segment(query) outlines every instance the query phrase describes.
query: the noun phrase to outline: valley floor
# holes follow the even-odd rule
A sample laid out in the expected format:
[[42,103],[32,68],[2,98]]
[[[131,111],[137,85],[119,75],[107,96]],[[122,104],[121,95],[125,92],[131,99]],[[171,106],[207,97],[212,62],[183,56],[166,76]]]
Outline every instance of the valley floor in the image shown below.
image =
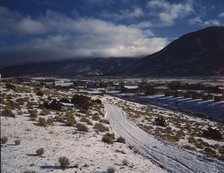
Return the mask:
[[[87,111],[56,111],[51,109],[47,110],[42,106],[44,101],[67,98],[71,100],[71,96],[77,94],[75,91],[64,92],[62,91],[43,89],[43,96],[39,96],[33,87],[16,86],[16,89],[10,89],[3,87],[1,105],[5,110],[11,108],[14,116],[1,116],[1,137],[8,137],[7,143],[1,145],[1,172],[6,173],[17,173],[52,172],[105,173],[109,172],[107,168],[112,168],[121,173],[154,173],[177,172],[222,173],[224,169],[224,162],[201,154],[195,151],[190,151],[180,148],[181,142],[185,144],[188,143],[189,134],[187,130],[192,130],[194,126],[201,128],[201,126],[216,126],[223,134],[223,127],[215,122],[199,119],[190,119],[186,116],[172,111],[168,111],[158,107],[143,105],[136,103],[105,95],[91,95],[91,101],[95,104]],[[206,144],[203,138],[197,136],[196,141],[204,142],[199,151],[205,150],[204,145],[211,150],[216,153],[217,158],[221,158],[224,146],[224,141],[207,140]],[[169,143],[162,138],[158,138],[158,132],[162,135],[169,132],[176,134],[181,131],[181,135],[176,141]],[[157,127],[152,122],[155,118],[161,116],[166,118],[167,127]],[[68,157],[70,164],[64,171],[58,162],[58,158],[63,156]],[[108,133],[115,134],[115,139],[110,143],[105,143],[101,138]],[[75,118],[75,123],[71,125],[65,124],[71,116]],[[40,148],[44,148],[44,152],[43,156],[38,156],[35,151]],[[41,118],[46,120],[46,126],[43,126],[39,123]],[[79,130],[80,123],[86,127],[88,131]],[[117,140],[120,136],[124,137],[126,142],[122,143]],[[14,140],[18,140],[22,143],[16,145]],[[96,101],[97,99],[103,102],[99,105]],[[149,134],[147,128],[154,134]],[[107,118],[110,123],[105,123]],[[36,112],[34,117],[33,109]],[[179,125],[174,124],[178,121]],[[178,116],[182,118],[178,120]],[[195,131],[190,132],[195,134]],[[190,129],[188,127],[190,123]]]

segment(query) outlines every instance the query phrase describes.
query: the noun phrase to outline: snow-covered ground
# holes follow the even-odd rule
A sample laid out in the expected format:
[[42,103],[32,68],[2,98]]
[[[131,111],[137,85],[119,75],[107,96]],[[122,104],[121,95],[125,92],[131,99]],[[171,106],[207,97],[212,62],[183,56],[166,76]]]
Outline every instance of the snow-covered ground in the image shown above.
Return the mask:
[[219,173],[224,172],[224,162],[209,158],[201,155],[197,153],[187,151],[177,147],[177,146],[169,144],[165,142],[158,139],[142,130],[135,124],[127,120],[122,109],[112,104],[105,103],[106,115],[110,122],[112,127],[118,134],[123,136],[129,144],[133,146],[139,150],[143,155],[147,157],[151,160],[159,165],[163,166],[167,170],[173,172],[185,172],[187,173],[192,172],[206,173],[210,172],[215,173]]
[[[73,165],[79,164],[78,168],[73,168],[67,169],[63,172],[69,172],[74,173],[75,171],[79,172],[92,173],[98,172],[102,173],[106,171],[109,166],[114,167],[117,171],[115,172],[128,172],[132,173],[141,172],[165,172],[162,169],[155,165],[145,158],[129,149],[127,145],[119,143],[110,144],[106,144],[101,141],[102,136],[93,132],[85,133],[76,133],[74,128],[58,125],[46,127],[46,128],[33,125],[28,119],[29,117],[19,116],[14,119],[10,118],[1,117],[1,136],[7,136],[9,140],[5,146],[1,148],[1,173],[20,173],[27,170],[32,170],[36,172],[62,172],[58,161],[58,157],[65,156],[70,159],[70,164]],[[44,148],[45,152],[42,157],[36,156],[36,150],[39,148]],[[18,146],[14,144],[14,139],[18,138],[22,141]],[[123,166],[122,161],[123,159],[127,159],[130,166]]]
[[188,98],[177,97],[167,96],[155,95],[157,96],[141,96],[136,98],[138,98],[149,102],[154,104],[161,105],[163,104],[176,107],[180,107],[188,109],[194,112],[196,112],[204,114],[208,116],[217,120],[224,121],[224,101],[219,102],[215,102],[211,100],[194,99]]
[[[37,110],[37,116],[44,118],[54,117],[58,114],[62,114],[62,112],[52,111],[52,110],[46,115],[40,115],[41,109],[40,105],[41,99],[45,99],[49,96],[54,98],[55,96],[59,97],[61,93],[63,97],[66,97],[66,92],[55,92],[47,89],[43,91],[47,94],[42,97],[37,96],[33,91],[33,88],[26,88],[27,92],[22,90],[26,87],[20,86],[16,89],[24,92],[19,94],[16,90],[9,90],[3,87],[2,92],[3,99],[1,103],[3,107],[10,101],[15,118],[9,117],[1,116],[1,137],[6,136],[9,141],[1,146],[1,173],[20,173],[26,171],[34,171],[37,173],[47,172],[90,173],[106,173],[109,166],[115,168],[117,173],[143,173],[147,172],[152,173],[162,173],[167,172],[146,158],[135,152],[126,144],[115,142],[113,144],[109,144],[102,142],[103,132],[96,131],[93,127],[95,123],[100,123],[92,120],[93,125],[89,125],[83,122],[82,123],[89,127],[89,132],[78,132],[76,126],[66,126],[62,123],[58,122],[54,122],[53,125],[47,125],[47,127],[42,127],[37,125],[38,121],[31,121],[29,111],[33,109]],[[70,168],[63,170],[58,161],[58,157],[66,156],[70,162]],[[40,148],[44,148],[43,158],[36,155],[36,150]],[[81,122],[79,113],[75,112],[74,115],[77,122]],[[17,101],[18,97],[27,100],[23,103]],[[18,139],[22,142],[18,145],[15,145],[15,141],[14,140]],[[122,163],[124,159],[129,163],[125,165]],[[96,110],[92,110],[92,113],[97,113]],[[13,105],[16,103],[21,103],[18,105]],[[33,105],[29,109],[28,105]],[[112,132],[111,127],[108,132]],[[71,96],[69,92],[67,96]],[[86,115],[82,114],[83,116],[87,117]]]

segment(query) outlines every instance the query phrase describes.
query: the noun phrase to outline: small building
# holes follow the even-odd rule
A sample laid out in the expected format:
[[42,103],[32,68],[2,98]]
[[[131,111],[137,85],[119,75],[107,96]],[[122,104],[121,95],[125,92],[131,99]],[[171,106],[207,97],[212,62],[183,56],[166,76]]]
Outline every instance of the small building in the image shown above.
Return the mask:
[[139,87],[135,85],[124,85],[123,89],[122,87],[122,92],[127,93],[136,93],[137,94],[138,93],[138,89]]
[[74,84],[75,88],[82,89],[83,89],[87,88],[87,84],[86,81],[78,81],[74,82]]
[[73,86],[73,82],[68,82],[61,80],[60,81],[56,81],[54,82],[54,86],[55,86],[58,87],[56,86],[61,87],[68,87]]
[[203,95],[200,93],[196,93],[196,92],[192,94],[191,98],[194,99],[202,99]]
[[214,99],[213,95],[209,94],[204,94],[202,97],[203,100],[213,100]]
[[218,101],[216,102],[220,101],[224,101],[224,95],[220,96],[222,95],[218,96],[214,96],[214,101]]

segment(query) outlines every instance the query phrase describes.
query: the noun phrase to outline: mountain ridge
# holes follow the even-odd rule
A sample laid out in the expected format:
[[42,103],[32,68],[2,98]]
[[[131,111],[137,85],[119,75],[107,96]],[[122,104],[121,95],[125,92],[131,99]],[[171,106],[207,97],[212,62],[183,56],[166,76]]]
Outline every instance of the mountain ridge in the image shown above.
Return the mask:
[[166,47],[159,51],[150,55],[140,58],[83,58],[71,60],[51,61],[47,62],[31,63],[4,68],[0,70],[3,76],[22,76],[26,75],[35,76],[66,76],[70,77],[81,76],[134,76],[132,77],[141,76],[174,76],[178,77],[185,76],[224,76],[224,26],[213,26],[200,30],[185,34],[167,45]]

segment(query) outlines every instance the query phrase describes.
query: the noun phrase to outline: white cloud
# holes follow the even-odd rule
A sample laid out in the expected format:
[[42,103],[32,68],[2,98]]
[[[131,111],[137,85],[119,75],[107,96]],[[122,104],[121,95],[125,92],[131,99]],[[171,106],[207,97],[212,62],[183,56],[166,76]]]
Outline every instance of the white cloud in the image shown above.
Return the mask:
[[152,10],[156,10],[151,14],[158,17],[160,24],[157,25],[162,25],[167,26],[174,25],[176,19],[184,18],[185,17],[192,13],[194,11],[193,6],[191,1],[187,1],[186,3],[171,3],[167,1],[163,0],[153,0],[147,2],[147,7]]
[[224,12],[223,12],[219,14],[218,17],[223,18],[224,18]]
[[203,20],[199,17],[194,17],[196,18],[189,19],[189,22],[192,24],[199,24],[201,26],[215,26],[213,25],[217,26],[221,25],[220,21],[215,19],[207,20]]
[[129,19],[138,18],[144,16],[145,14],[142,8],[138,7],[134,7],[131,9],[120,10],[118,13],[110,13],[106,11],[105,11],[100,15],[103,17],[108,19],[119,20]]
[[[33,48],[41,50],[45,49],[48,50],[58,50],[63,49],[63,54],[68,57],[71,56],[141,56],[149,54],[159,50],[163,48],[167,44],[167,40],[163,38],[156,38],[158,37],[148,38],[151,33],[147,33],[139,29],[123,25],[117,25],[113,23],[97,19],[80,19],[73,23],[73,28],[78,34],[79,32],[78,36],[67,35],[61,36],[50,36],[45,39],[40,39],[28,45],[29,49],[33,49]],[[62,56],[61,53],[57,53],[57,56]]]
[[152,23],[149,21],[144,21],[134,24],[129,25],[130,27],[143,29],[152,27]]
[[203,24],[207,26],[212,26],[217,25],[215,26],[220,25],[220,22],[217,20],[206,20],[208,21],[204,21]]
[[36,33],[37,34],[44,33],[46,32],[46,28],[45,27],[41,22],[33,20],[30,18],[26,18],[22,19],[20,22],[19,21],[16,25],[14,29],[15,30],[16,30],[21,33],[30,34]]
[[202,24],[203,23],[202,19],[198,16],[196,17],[188,19],[190,20],[188,21],[192,24]]
[[[167,40],[164,38],[155,37],[151,30],[146,29],[150,24],[150,22],[137,23],[134,25],[130,25],[118,24],[100,19],[92,18],[86,18],[74,19],[65,15],[48,10],[45,15],[43,15],[38,18],[32,18],[18,14],[16,18],[12,17],[15,15],[10,16],[12,12],[6,9],[4,9],[5,16],[9,16],[10,20],[0,17],[0,21],[4,23],[5,29],[0,28],[0,32],[6,32],[11,35],[17,33],[25,35],[29,35],[32,34],[38,36],[31,41],[10,49],[11,53],[16,50],[16,53],[22,55],[23,57],[32,55],[32,51],[37,56],[42,56],[58,58],[84,56],[141,56],[156,52],[167,45]],[[136,16],[140,15],[142,13],[137,10],[132,14]],[[45,34],[45,37],[37,37],[42,34]],[[0,10],[0,13],[4,10]]]

